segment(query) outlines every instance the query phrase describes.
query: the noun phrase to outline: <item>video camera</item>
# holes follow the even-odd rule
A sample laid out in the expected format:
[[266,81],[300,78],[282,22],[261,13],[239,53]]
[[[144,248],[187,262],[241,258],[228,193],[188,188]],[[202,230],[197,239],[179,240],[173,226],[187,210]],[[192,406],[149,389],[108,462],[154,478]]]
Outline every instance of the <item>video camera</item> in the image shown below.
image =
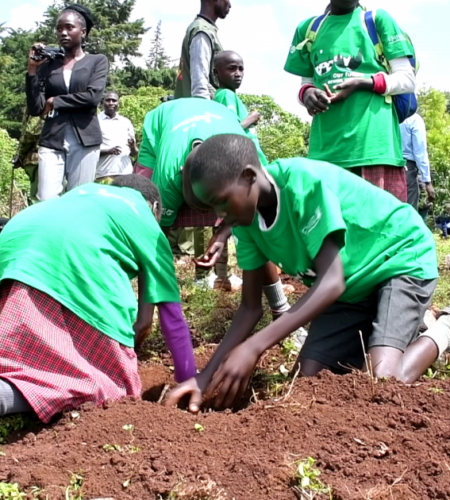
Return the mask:
[[34,45],[32,48],[34,51],[34,55],[30,58],[39,62],[45,59],[49,60],[53,60],[63,58],[65,54],[64,50],[62,48],[46,47],[42,47],[38,45]]

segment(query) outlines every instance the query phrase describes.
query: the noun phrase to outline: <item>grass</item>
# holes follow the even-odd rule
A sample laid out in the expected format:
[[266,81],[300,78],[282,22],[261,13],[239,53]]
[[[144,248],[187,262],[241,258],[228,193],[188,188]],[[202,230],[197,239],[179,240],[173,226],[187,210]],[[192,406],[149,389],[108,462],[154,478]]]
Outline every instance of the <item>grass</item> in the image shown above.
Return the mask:
[[450,240],[443,240],[437,233],[435,236],[437,250],[439,270],[440,275],[438,285],[434,295],[433,304],[440,308],[445,307],[450,305],[450,270],[446,264],[446,257],[450,255]]
[[26,498],[27,495],[23,492],[21,492],[17,483],[10,483],[0,482],[0,500],[19,499]]

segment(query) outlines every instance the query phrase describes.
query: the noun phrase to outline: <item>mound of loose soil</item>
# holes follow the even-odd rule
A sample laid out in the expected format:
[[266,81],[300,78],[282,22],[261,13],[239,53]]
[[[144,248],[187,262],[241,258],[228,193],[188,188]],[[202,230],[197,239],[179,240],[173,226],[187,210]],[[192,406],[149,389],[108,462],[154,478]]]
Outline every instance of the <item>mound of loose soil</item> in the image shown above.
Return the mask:
[[[449,385],[442,382],[425,382],[409,388],[390,380],[376,383],[373,391],[369,378],[363,375],[336,376],[326,373],[317,378],[297,380],[290,394],[276,400],[259,401],[239,412],[210,412],[195,416],[176,409],[169,409],[147,401],[128,399],[99,408],[89,407],[65,415],[52,425],[34,433],[15,437],[16,441],[2,447],[6,456],[0,457],[0,481],[18,482],[28,492],[32,486],[43,488],[40,498],[64,499],[72,472],[82,477],[83,499],[112,499],[119,500],[168,499],[171,492],[176,491],[175,499],[293,500],[297,497],[293,487],[293,462],[314,456],[322,482],[331,486],[334,500],[390,499],[401,500],[450,499],[450,408]],[[170,371],[163,365],[148,365],[143,368],[144,393],[157,400],[161,389],[170,379]]]

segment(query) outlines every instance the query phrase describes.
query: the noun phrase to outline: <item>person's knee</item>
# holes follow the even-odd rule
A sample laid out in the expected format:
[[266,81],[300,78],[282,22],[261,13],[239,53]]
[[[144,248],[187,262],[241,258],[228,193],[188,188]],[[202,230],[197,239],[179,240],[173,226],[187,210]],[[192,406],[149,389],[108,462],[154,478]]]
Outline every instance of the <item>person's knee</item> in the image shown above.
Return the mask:
[[315,360],[304,358],[300,356],[297,361],[293,370],[294,374],[298,369],[299,364],[300,366],[300,375],[303,377],[311,377],[315,376],[319,373],[324,370],[329,369],[329,367]]

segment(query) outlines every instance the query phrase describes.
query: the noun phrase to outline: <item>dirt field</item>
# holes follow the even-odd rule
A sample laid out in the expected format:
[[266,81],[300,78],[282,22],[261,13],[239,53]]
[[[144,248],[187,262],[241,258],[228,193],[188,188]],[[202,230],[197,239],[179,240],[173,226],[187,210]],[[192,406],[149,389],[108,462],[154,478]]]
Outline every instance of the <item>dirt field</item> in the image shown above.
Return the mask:
[[[27,423],[25,430],[11,434],[0,447],[0,499],[79,500],[330,500],[450,500],[450,382],[426,378],[409,388],[392,381],[372,381],[368,375],[354,374],[339,377],[326,373],[315,379],[298,379],[293,382],[282,374],[291,368],[295,357],[290,344],[275,348],[263,356],[240,408],[235,411],[216,412],[209,410],[195,417],[182,410],[166,408],[157,403],[168,386],[173,383],[171,360],[156,329],[140,356],[140,372],[143,383],[143,400],[128,399],[99,408],[89,407],[67,413],[47,426]],[[227,329],[239,301],[239,295],[193,290],[191,278],[181,276],[183,311],[191,326],[198,368],[202,368]],[[437,305],[448,304],[450,279],[448,271],[442,267]],[[283,275],[283,283],[292,287],[291,303],[305,292],[305,287]],[[450,250],[447,243],[440,250],[440,263]],[[12,487],[16,496],[2,492],[3,484]],[[0,418],[0,440],[4,425]],[[270,313],[262,321],[270,322]]]
[[[325,374],[316,379],[297,380],[289,395],[290,384],[285,384],[284,391],[277,398],[264,400],[264,387],[260,385],[252,404],[238,412],[207,412],[196,416],[150,402],[130,399],[98,408],[84,408],[78,412],[70,412],[50,426],[16,435],[1,449],[5,455],[0,458],[0,481],[15,482],[33,498],[57,500],[62,499],[187,499],[286,500],[300,498],[332,498],[336,500],[388,499],[403,500],[450,499],[450,401],[447,382],[427,381],[408,388],[391,381],[378,382],[373,387],[368,376],[358,374],[341,377]],[[299,484],[295,476],[296,464],[309,457],[316,459],[314,467],[322,471],[320,482],[331,487],[332,495],[323,493],[303,497],[294,487]],[[147,363],[141,367],[145,399],[158,399],[164,386],[171,378],[170,369],[162,364]],[[200,365],[207,357],[205,352],[200,358]]]

